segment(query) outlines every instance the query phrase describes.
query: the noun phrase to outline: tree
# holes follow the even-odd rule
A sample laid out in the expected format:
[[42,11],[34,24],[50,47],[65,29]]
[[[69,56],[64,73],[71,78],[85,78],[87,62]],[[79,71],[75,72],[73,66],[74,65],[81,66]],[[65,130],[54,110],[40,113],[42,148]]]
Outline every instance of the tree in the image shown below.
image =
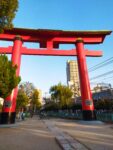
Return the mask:
[[17,86],[21,79],[21,78],[16,76],[16,71],[17,67],[16,65],[14,66],[11,61],[9,61],[7,56],[5,55],[0,55],[0,97],[5,98],[10,95],[13,89]]
[[38,110],[41,106],[41,104],[39,100],[39,92],[38,91],[33,84],[33,83],[28,82],[24,82],[19,85],[19,90],[23,91],[25,93],[29,100],[30,105],[30,109],[32,110],[36,110],[34,109],[38,108]]
[[104,109],[108,110],[113,109],[113,100],[105,99],[100,99],[102,100],[98,100],[95,104],[96,109]]
[[66,86],[61,84],[60,82],[58,85],[55,85],[50,88],[51,98],[57,103],[59,103],[59,107],[62,108],[66,107],[66,108],[70,107],[70,106],[72,103],[72,97],[73,93],[72,93],[71,89],[68,89],[70,88]]
[[12,22],[16,14],[18,7],[18,0],[0,0],[0,32],[2,32],[4,28],[5,29],[9,29],[13,27],[13,23]]
[[33,92],[31,101],[34,111],[37,109],[35,108],[40,109],[41,107],[41,103],[39,99],[39,93],[37,89],[36,88]]
[[55,110],[53,111],[58,111],[59,107],[57,102],[56,104],[55,101],[51,101],[47,102],[44,106],[44,110],[48,111]]
[[35,89],[35,85],[34,87],[33,83],[28,82],[24,82],[19,85],[19,89],[20,89],[25,92],[26,96],[27,95],[29,99],[31,99],[33,92]]
[[29,99],[25,93],[24,91],[20,90],[19,89],[17,99],[17,103],[16,108],[18,109],[22,108],[26,108],[26,107],[29,103]]

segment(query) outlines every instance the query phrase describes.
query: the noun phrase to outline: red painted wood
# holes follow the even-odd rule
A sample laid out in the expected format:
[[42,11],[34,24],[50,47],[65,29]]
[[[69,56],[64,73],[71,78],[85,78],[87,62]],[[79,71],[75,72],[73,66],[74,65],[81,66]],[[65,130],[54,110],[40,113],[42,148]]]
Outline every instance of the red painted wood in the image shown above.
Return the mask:
[[[23,47],[21,49],[21,54],[24,55],[36,55],[51,56],[77,56],[77,54],[76,49],[67,50],[55,49],[47,48],[49,49],[35,49]],[[102,56],[102,51],[88,50],[83,50],[85,51],[85,55],[89,57],[98,57]],[[0,53],[11,54],[12,52],[12,46],[8,46],[10,47],[0,47]]]
[[57,44],[57,45],[62,43],[75,44],[75,42],[78,38],[82,38],[83,39],[85,44],[91,44],[98,43],[102,43],[106,35],[108,35],[112,32],[110,31],[71,31],[55,30],[39,29],[38,30],[30,29],[15,28],[11,30],[4,30],[4,33],[2,34],[0,34],[0,40],[2,40],[13,41],[16,35],[20,35],[23,40],[23,42],[37,42],[41,43],[42,47],[44,45],[45,47],[45,42],[50,41],[50,40],[54,42],[53,43]]
[[[14,40],[14,44],[12,52],[12,61],[13,65],[17,65],[16,75],[19,76],[20,69],[21,55],[21,51],[22,43],[21,39],[18,39],[18,38]],[[12,105],[8,107],[4,105],[3,110],[3,112],[15,112],[16,106],[16,100],[18,92],[18,88],[16,86],[15,90],[14,88],[10,96],[8,96],[5,100],[5,104],[8,102],[12,103],[10,104]],[[9,49],[11,48],[10,46]]]
[[[79,72],[80,82],[82,101],[82,110],[92,110],[90,111],[94,110],[94,107],[92,97],[90,86],[87,67],[86,60],[86,58],[84,49],[84,45],[83,42],[78,41],[76,44],[77,52],[78,68]],[[91,103],[91,105],[88,104]]]

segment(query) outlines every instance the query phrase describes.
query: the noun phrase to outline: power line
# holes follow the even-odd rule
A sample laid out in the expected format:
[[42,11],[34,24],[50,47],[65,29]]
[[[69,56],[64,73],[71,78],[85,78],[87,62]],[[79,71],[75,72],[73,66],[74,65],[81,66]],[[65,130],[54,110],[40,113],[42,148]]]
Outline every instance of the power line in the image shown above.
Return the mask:
[[113,78],[113,76],[111,76],[107,78],[103,78],[103,80],[104,80],[108,79]]
[[113,70],[109,71],[105,73],[101,74],[90,79],[91,80],[92,80],[105,76],[113,73]]
[[[105,80],[109,81],[112,77],[113,79],[113,76],[109,76],[111,77],[103,78],[100,80],[99,81],[100,82],[104,80],[105,82]],[[95,82],[91,82],[91,84],[97,84],[98,82],[97,83],[98,79],[97,78],[97,81]]]
[[88,72],[90,72],[94,71],[102,67],[106,67],[105,66],[110,64],[113,63],[113,60],[109,61],[111,62],[107,62],[97,67],[96,67],[93,69]]
[[95,70],[107,65],[111,63],[113,63],[113,57],[112,57],[108,59],[90,68],[89,69],[88,71],[90,72],[95,71]]
[[97,66],[102,64],[112,59],[113,59],[113,57],[110,58],[96,65],[91,67],[90,69],[89,67],[89,70],[96,67]]
[[[91,85],[97,85],[102,84],[105,85],[103,84],[107,85],[111,85],[111,81],[110,83],[111,79],[112,77],[113,79],[113,74],[112,76],[104,78],[102,78],[102,79],[98,81],[98,79],[94,82],[90,82]],[[104,82],[103,83],[103,81],[104,81]]]

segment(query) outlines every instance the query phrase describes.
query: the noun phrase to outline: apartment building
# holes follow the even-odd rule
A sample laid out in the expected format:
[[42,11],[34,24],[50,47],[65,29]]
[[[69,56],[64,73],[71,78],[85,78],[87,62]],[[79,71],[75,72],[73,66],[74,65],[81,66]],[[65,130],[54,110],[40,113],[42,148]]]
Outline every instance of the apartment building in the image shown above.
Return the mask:
[[78,65],[76,60],[68,60],[67,63],[66,67],[67,79],[67,85],[69,86],[73,93],[73,98],[78,97],[76,96],[80,96],[80,91],[79,76],[78,69]]

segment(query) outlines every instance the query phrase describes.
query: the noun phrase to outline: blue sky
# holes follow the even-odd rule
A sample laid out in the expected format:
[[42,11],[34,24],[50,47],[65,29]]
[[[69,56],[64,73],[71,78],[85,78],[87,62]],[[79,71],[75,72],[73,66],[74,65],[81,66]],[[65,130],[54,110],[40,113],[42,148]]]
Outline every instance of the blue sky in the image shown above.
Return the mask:
[[[14,26],[21,28],[50,29],[73,30],[113,30],[113,0],[57,0],[19,0],[19,8],[16,16],[14,20]],[[36,87],[42,89],[43,93],[48,92],[49,88],[53,85],[59,82],[66,84],[66,61],[70,59],[71,60],[76,60],[76,57],[58,57],[36,56],[22,56],[21,69],[20,75],[21,75],[23,81],[29,81],[33,83]],[[105,60],[113,56],[113,34],[109,35],[111,36],[107,36],[103,44],[97,45],[85,45],[85,47],[94,50],[103,50],[103,57],[99,58],[87,58],[88,69],[89,68],[100,62]],[[98,70],[89,74],[91,78],[92,77],[112,69],[112,64],[111,66]],[[36,47],[37,45],[32,43],[28,44],[24,43],[25,46],[32,47]],[[0,42],[0,45],[9,45],[5,42]],[[112,79],[108,82],[112,83]],[[64,46],[61,47],[65,48]]]

